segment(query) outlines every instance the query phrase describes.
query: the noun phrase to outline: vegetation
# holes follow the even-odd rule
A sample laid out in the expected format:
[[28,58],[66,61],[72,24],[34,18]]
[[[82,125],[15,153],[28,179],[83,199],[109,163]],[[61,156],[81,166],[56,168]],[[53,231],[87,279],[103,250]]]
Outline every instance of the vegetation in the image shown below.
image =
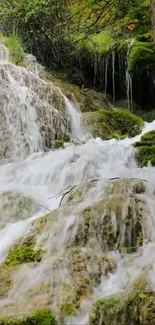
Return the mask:
[[138,161],[142,167],[147,166],[149,162],[153,166],[155,166],[155,132],[154,130],[147,133],[142,136],[140,141],[135,143],[134,145],[137,149],[136,156]]
[[107,110],[100,110],[100,111],[88,113],[83,114],[83,121],[84,125],[87,129],[89,131],[92,133],[94,137],[100,137],[103,139],[107,140],[113,138],[120,138],[130,136],[128,137],[133,137],[140,133],[142,129],[144,124],[143,120],[135,115],[122,110],[117,110],[113,111]]
[[40,249],[35,250],[34,248],[35,246],[34,244],[28,245],[23,244],[23,245],[11,248],[8,253],[5,263],[8,266],[12,266],[25,263],[34,262],[40,262],[42,257],[42,250]]
[[22,317],[17,318],[12,316],[8,317],[0,318],[0,325],[56,325],[58,324],[55,317],[51,312],[49,309],[44,309],[42,310],[37,310],[34,314],[30,316]]
[[[155,103],[154,88],[152,88],[150,100],[150,84],[153,85],[153,75],[155,67],[152,42],[150,0],[119,0],[71,0],[66,1],[64,0],[30,0],[26,1],[20,0],[6,1],[5,6],[3,0],[0,0],[1,18],[1,30],[5,35],[16,34],[22,41],[27,52],[32,52],[43,65],[58,72],[63,72],[69,80],[83,88],[91,87],[102,92],[104,91],[113,96],[113,100],[126,98],[126,68],[132,75],[134,89],[133,94],[135,100],[138,105],[148,110]],[[135,40],[134,45],[129,51],[130,44],[133,39]],[[129,56],[128,66],[125,66],[127,56]],[[19,61],[19,58],[14,57],[14,61]],[[120,56],[124,58],[120,62]],[[114,90],[114,82],[116,86]],[[143,91],[145,88],[145,95]]]
[[117,325],[115,324],[124,325],[130,324],[139,325],[147,325],[154,324],[155,320],[154,316],[155,308],[155,296],[153,292],[149,291],[145,291],[144,287],[142,291],[134,290],[132,294],[127,297],[116,297],[107,299],[103,299],[96,302],[90,314],[89,319],[89,325],[99,325],[97,324],[105,325],[103,324],[110,325]]
[[73,303],[67,302],[65,303],[63,303],[60,308],[61,317],[63,318],[68,316],[72,316],[70,315],[75,316],[76,314],[76,309]]

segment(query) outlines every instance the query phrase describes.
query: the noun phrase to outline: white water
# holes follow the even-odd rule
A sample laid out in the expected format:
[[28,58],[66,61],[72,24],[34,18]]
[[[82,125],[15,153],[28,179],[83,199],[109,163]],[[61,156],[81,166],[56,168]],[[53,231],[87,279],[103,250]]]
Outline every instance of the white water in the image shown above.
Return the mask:
[[69,115],[71,119],[71,127],[72,131],[71,136],[72,134],[72,139],[76,141],[85,141],[87,137],[84,133],[81,126],[80,119],[80,112],[71,102],[68,98],[64,96],[64,98]]
[[[4,228],[0,230],[0,262],[2,262],[9,247],[18,239],[28,232],[32,222],[36,218],[47,213],[47,209],[54,209],[58,207],[61,197],[54,196],[58,193],[69,186],[82,183],[92,179],[99,179],[106,183],[106,179],[115,177],[130,178],[138,178],[147,180],[151,191],[153,191],[155,182],[155,170],[152,166],[141,169],[137,165],[134,157],[135,149],[130,145],[141,138],[141,134],[133,139],[103,141],[100,139],[89,139],[85,144],[77,145],[69,144],[64,150],[51,151],[44,153],[40,144],[40,133],[35,111],[35,105],[31,106],[26,103],[29,108],[25,114],[21,105],[29,98],[30,94],[27,89],[17,86],[12,79],[11,73],[7,74],[9,76],[13,91],[18,88],[19,101],[19,105],[15,106],[15,102],[9,100],[9,106],[5,108],[5,114],[8,119],[9,127],[14,129],[11,134],[16,140],[16,128],[18,133],[18,115],[22,121],[25,117],[26,128],[24,130],[24,138],[26,138],[30,146],[29,156],[24,159],[18,159],[10,163],[0,167],[0,193],[7,191],[16,191],[24,195],[30,196],[36,200],[39,206],[43,206],[40,210],[38,214],[29,216],[27,220],[7,224]],[[87,322],[88,312],[92,304],[96,299],[125,290],[126,286],[130,286],[140,273],[142,269],[150,268],[149,275],[154,289],[155,256],[154,255],[155,244],[153,235],[154,229],[152,229],[152,243],[144,245],[140,251],[136,253],[131,257],[125,256],[122,260],[119,254],[113,253],[114,257],[117,261],[117,268],[116,273],[109,275],[94,292],[92,299],[84,304],[78,319],[69,320],[69,324],[84,324]],[[72,215],[67,219],[67,223],[60,216],[60,220],[57,220],[59,231],[59,237],[55,239],[51,234],[50,241],[50,245],[56,249],[56,254],[59,254],[62,246],[70,240],[69,230],[78,220],[78,216]],[[71,118],[72,126],[72,138],[81,141],[87,140],[81,128],[79,114],[71,103],[65,98],[66,107]],[[28,272],[29,282],[25,283],[23,278],[23,285],[22,290],[23,296],[19,302],[24,304],[24,294],[33,283],[39,281],[43,271],[48,265],[43,264],[40,273],[30,275]],[[146,123],[142,134],[151,130],[155,129],[155,120],[151,123]],[[22,146],[22,138],[18,135],[17,149],[21,154],[19,158],[23,157]],[[18,292],[18,288],[15,287],[10,298],[13,301],[19,300]],[[87,203],[93,203],[100,193],[97,187],[93,197],[89,198]],[[155,220],[155,215],[154,206],[151,205],[152,210],[152,220]],[[6,53],[0,56],[2,56],[4,62],[7,58]],[[150,230],[154,224],[150,222]],[[1,60],[1,66],[5,63]],[[3,301],[1,301],[0,306],[3,305]],[[67,279],[68,274],[64,273]],[[27,281],[26,274],[25,275],[25,281]],[[16,113],[14,118],[13,112]],[[4,111],[4,107],[0,108]],[[148,200],[152,198],[148,196]],[[27,94],[26,98],[25,90]]]
[[126,62],[126,89],[127,93],[128,109],[131,113],[132,111],[132,103],[133,99],[132,90],[132,77],[130,73],[128,71],[128,65],[130,53],[132,46],[134,45],[135,39],[132,39],[128,44],[128,48]]
[[113,91],[113,105],[115,102],[115,51],[113,51],[112,54],[112,77]]

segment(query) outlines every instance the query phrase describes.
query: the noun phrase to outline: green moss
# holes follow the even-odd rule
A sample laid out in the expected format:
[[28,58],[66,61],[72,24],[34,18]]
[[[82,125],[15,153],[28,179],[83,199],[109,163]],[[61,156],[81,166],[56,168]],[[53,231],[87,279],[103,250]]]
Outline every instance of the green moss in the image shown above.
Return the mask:
[[12,278],[11,277],[14,271],[13,269],[5,265],[2,265],[0,268],[0,298],[3,298],[8,295],[7,294],[11,287],[12,282]]
[[140,70],[141,68],[146,69],[153,67],[155,62],[153,44],[149,42],[136,42],[134,46],[131,48],[128,65],[128,71],[131,72],[137,70],[137,69]]
[[149,162],[153,165],[151,166],[155,166],[155,146],[147,147],[149,146],[144,146],[140,147],[136,155],[138,161],[141,165],[142,167],[147,166]]
[[49,309],[42,309],[44,310],[39,310],[35,312],[32,316],[19,317],[19,318],[13,316],[0,318],[0,325],[56,325],[58,324],[55,317],[51,312]]
[[115,297],[108,299],[104,299],[100,300],[95,303],[89,316],[89,325],[99,325],[97,324],[104,325],[129,325],[133,324],[136,325],[148,325],[155,324],[155,296],[153,292],[144,291],[138,292],[133,291],[129,296],[125,297]]
[[65,74],[56,73],[55,71],[49,71],[45,70],[41,73],[41,77],[48,82],[49,81],[61,88],[62,92],[72,101],[76,100],[82,112],[95,111],[99,110],[101,108],[109,109],[109,105],[103,93],[90,89],[82,89],[79,87],[71,83],[70,82]]
[[63,303],[60,307],[61,318],[62,316],[63,318],[71,315],[74,316],[75,316],[77,311],[73,303],[69,302],[65,302],[67,303]]
[[100,137],[103,139],[107,140],[115,137],[116,138],[121,138],[125,136],[133,137],[140,133],[142,129],[144,124],[143,120],[135,115],[122,110],[117,110],[111,111],[105,110],[101,110],[96,112],[88,113],[83,114],[82,118],[84,126],[85,127],[87,131],[91,132],[94,137]]
[[34,262],[40,262],[42,257],[42,249],[34,250],[34,244],[28,245],[28,246],[23,244],[23,245],[12,248],[9,250],[5,263],[7,266],[11,266],[25,263]]
[[138,161],[142,167],[145,166],[147,166],[149,162],[153,165],[151,166],[155,166],[155,131],[153,130],[147,133],[142,136],[140,141],[135,143],[134,142],[134,147],[138,148],[137,149],[137,151],[136,156]]
[[10,54],[10,61],[15,64],[20,65],[24,67],[25,67],[25,58],[24,51],[22,47],[21,41],[20,40],[16,35],[12,34],[7,38],[5,38],[6,44],[9,50]]
[[64,140],[56,140],[55,142],[54,149],[64,148],[65,142]]
[[155,130],[153,130],[151,131],[146,133],[141,137],[141,141],[150,142],[151,140],[153,145],[154,144],[155,146]]
[[119,298],[109,298],[111,299],[100,300],[95,303],[89,316],[89,325],[99,325],[97,324],[104,325],[110,325],[117,324],[121,325],[123,323],[119,323],[119,318],[121,318],[121,312],[122,310],[120,300]]

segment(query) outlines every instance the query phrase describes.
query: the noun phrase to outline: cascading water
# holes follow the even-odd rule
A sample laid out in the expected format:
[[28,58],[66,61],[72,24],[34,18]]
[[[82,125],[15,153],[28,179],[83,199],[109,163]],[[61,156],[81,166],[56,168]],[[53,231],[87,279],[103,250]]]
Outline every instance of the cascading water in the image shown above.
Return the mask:
[[[23,68],[16,67],[8,62],[7,52],[3,52],[0,65],[1,71],[1,78],[5,92],[6,101],[2,100],[1,113],[5,117],[8,130],[11,134],[13,150],[11,158],[18,154],[17,159],[0,167],[0,199],[1,219],[0,242],[0,262],[3,262],[10,246],[23,237],[33,233],[34,220],[46,215],[49,211],[59,207],[66,189],[70,189],[77,185],[82,186],[90,180],[94,187],[80,201],[73,201],[73,206],[68,205],[66,213],[61,206],[58,214],[54,211],[45,232],[41,233],[37,245],[42,244],[46,253],[39,265],[21,267],[13,278],[13,286],[6,297],[0,300],[0,306],[1,314],[16,313],[21,313],[46,304],[57,311],[57,303],[63,303],[63,285],[66,289],[71,281],[71,272],[66,265],[64,256],[68,245],[73,244],[78,231],[81,213],[82,209],[92,206],[106,195],[107,182],[113,178],[126,179],[144,179],[147,184],[147,202],[150,208],[150,217],[147,227],[147,231],[152,241],[131,256],[126,256],[122,259],[120,253],[109,252],[117,265],[116,271],[107,277],[103,273],[101,283],[94,288],[90,298],[83,302],[78,316],[66,320],[66,324],[87,324],[88,313],[94,301],[101,297],[124,291],[127,286],[131,285],[143,269],[148,268],[148,275],[152,281],[152,285],[154,289],[153,275],[155,271],[155,257],[153,253],[155,246],[154,229],[155,215],[154,194],[155,175],[154,168],[150,166],[142,169],[137,166],[134,156],[135,152],[132,143],[139,140],[141,135],[131,139],[103,141],[99,139],[90,138],[83,144],[78,145],[70,144],[64,149],[53,151],[43,152],[43,135],[41,128],[44,120],[52,132],[55,125],[65,128],[60,116],[58,125],[53,121],[58,117],[57,112],[53,107],[54,90],[37,76]],[[3,204],[8,196],[11,197],[12,193],[22,196],[35,202],[36,209],[30,210],[23,220],[22,216],[25,209],[21,210],[19,216],[12,217],[13,207],[10,208],[10,220],[6,223]],[[79,114],[71,103],[58,90],[60,107],[64,102],[71,119],[73,139],[85,141],[86,137],[81,128]],[[39,119],[38,114],[41,103],[45,109],[46,100],[46,108],[42,113],[49,112],[46,122],[43,117]],[[142,133],[155,129],[155,121],[151,123],[146,123]],[[1,136],[5,143],[6,135],[3,129]],[[25,156],[25,142],[29,149]],[[88,247],[81,247],[84,253],[91,245]],[[113,224],[115,227],[115,215],[113,215]],[[50,108],[54,115],[54,119],[50,114]],[[13,201],[14,206],[18,198]],[[53,295],[57,296],[52,300]],[[71,292],[69,288],[67,294]]]
[[126,87],[127,93],[128,109],[131,113],[132,111],[132,103],[133,99],[132,90],[132,77],[130,73],[128,71],[128,67],[129,57],[131,49],[131,48],[134,44],[135,40],[134,39],[132,40],[128,43],[128,48],[126,62]]
[[113,51],[112,54],[112,77],[113,91],[113,105],[115,102],[115,51]]

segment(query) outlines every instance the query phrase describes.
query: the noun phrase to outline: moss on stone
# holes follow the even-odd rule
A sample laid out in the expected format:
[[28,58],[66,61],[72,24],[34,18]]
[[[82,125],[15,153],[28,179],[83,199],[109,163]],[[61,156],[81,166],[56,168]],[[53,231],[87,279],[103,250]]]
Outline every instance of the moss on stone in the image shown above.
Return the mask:
[[122,136],[126,136],[133,137],[140,133],[142,129],[144,124],[143,120],[135,115],[122,110],[117,110],[111,111],[105,110],[101,110],[97,112],[87,113],[83,114],[82,118],[84,126],[87,130],[87,131],[91,132],[94,137],[100,137],[103,139],[107,140],[113,138],[122,138]]
[[8,253],[7,257],[5,261],[5,265],[10,266],[18,265],[20,264],[34,262],[40,262],[42,257],[42,254],[43,252],[41,248],[36,250],[34,249],[35,245],[33,244],[29,245],[23,244],[23,245],[11,248],[10,249]]
[[54,72],[50,72],[46,70],[42,72],[41,77],[48,82],[49,81],[50,81],[55,85],[61,88],[62,91],[73,103],[75,100],[77,105],[77,102],[82,112],[89,112],[96,111],[102,108],[106,109],[110,109],[108,102],[105,97],[103,93],[90,89],[82,89],[79,87],[69,82],[66,75],[59,74]]
[[136,156],[138,161],[142,167],[145,166],[147,166],[149,162],[153,165],[151,166],[155,166],[155,131],[153,130],[147,133],[142,136],[140,141],[135,143],[134,146],[135,148],[136,146],[137,150]]
[[56,325],[58,324],[55,317],[51,312],[49,309],[43,309],[41,310],[37,310],[34,314],[30,316],[18,317],[18,318],[14,316],[0,318],[0,325]]
[[128,71],[131,72],[136,71],[134,70],[139,70],[143,68],[147,69],[153,67],[155,62],[153,44],[149,42],[140,42],[136,41],[134,45],[131,49],[129,58],[128,67]]
[[79,246],[75,242],[72,246],[68,247],[67,259],[69,267],[73,282],[72,291],[72,296],[70,299],[76,308],[79,308],[80,303],[81,299],[88,297],[92,294],[93,288],[100,284],[102,276],[114,271],[116,266],[114,262],[103,253],[101,252],[95,252],[93,248],[86,246],[86,249],[82,249],[84,248]]
[[12,281],[12,274],[14,273],[14,269],[11,267],[5,266],[7,265],[2,265],[0,268],[0,298],[3,298],[7,296],[7,294],[11,287]]

